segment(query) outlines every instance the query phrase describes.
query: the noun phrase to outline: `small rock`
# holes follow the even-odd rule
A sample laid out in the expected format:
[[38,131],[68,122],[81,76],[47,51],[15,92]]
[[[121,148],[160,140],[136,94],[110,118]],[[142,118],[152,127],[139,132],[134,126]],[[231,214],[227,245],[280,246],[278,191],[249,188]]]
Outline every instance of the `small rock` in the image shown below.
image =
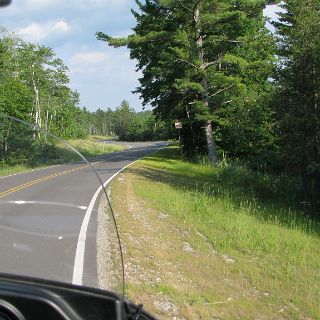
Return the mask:
[[234,258],[226,254],[222,255],[222,257],[225,261],[226,262],[232,264],[234,264],[236,262]]
[[183,247],[183,251],[188,252],[193,252],[194,250],[190,244],[186,242],[184,242]]
[[160,213],[157,218],[158,220],[162,220],[168,217],[168,214],[162,213]]
[[154,302],[155,307],[160,311],[169,314],[167,313],[171,313],[173,315],[177,315],[178,313],[178,308],[168,299],[164,298],[160,300]]

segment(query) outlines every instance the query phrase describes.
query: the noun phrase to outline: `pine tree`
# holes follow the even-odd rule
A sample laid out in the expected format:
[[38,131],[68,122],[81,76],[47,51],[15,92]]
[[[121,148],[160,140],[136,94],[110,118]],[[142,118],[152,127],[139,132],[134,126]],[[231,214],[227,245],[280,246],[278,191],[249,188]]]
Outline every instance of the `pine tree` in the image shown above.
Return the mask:
[[[173,0],[149,0],[144,3],[137,1],[140,11],[133,13],[137,21],[133,34],[127,38],[115,39],[101,32],[97,33],[98,39],[106,41],[113,47],[126,46],[130,49],[132,58],[138,61],[137,68],[142,71],[143,76],[140,80],[140,87],[135,91],[140,93],[145,103],[150,103],[154,108],[154,112],[162,118],[167,120],[182,119],[185,128],[183,132],[184,147],[192,153],[201,151],[202,143],[204,135],[208,148],[208,154],[212,164],[217,163],[216,141],[215,136],[220,128],[212,128],[212,123],[219,124],[219,110],[240,103],[244,106],[250,99],[254,99],[261,94],[272,69],[272,39],[265,29],[262,15],[263,1],[247,1],[195,0],[191,1]],[[249,81],[245,71],[249,71],[253,77]],[[249,55],[242,48],[251,48]]]
[[286,0],[282,5],[286,12],[280,14],[280,21],[275,23],[279,36],[279,48],[280,64],[276,110],[279,121],[279,130],[281,153],[282,158],[288,171],[296,175],[300,175],[303,187],[304,199],[318,201],[320,189],[320,83],[320,37],[320,13],[319,0],[307,0],[302,2],[297,0]]

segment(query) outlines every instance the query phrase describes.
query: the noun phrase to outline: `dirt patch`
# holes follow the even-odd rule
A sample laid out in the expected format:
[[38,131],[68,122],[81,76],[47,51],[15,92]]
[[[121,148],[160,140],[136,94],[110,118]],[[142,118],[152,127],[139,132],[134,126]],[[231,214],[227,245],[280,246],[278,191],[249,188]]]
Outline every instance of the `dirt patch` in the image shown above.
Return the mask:
[[99,206],[98,213],[97,243],[97,270],[99,287],[105,290],[114,291],[121,293],[122,286],[120,257],[116,232],[107,201],[105,195],[102,195]]

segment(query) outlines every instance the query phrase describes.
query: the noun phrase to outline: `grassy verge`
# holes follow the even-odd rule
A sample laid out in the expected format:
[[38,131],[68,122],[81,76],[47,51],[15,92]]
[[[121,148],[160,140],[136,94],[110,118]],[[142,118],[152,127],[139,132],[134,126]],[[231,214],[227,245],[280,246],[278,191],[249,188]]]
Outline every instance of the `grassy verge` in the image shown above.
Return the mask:
[[[106,137],[94,136],[89,136],[89,139],[73,139],[66,141],[83,155],[87,158],[98,156],[104,154],[110,153],[122,150],[126,148],[123,146],[110,144],[99,142]],[[68,148],[64,145],[62,143],[58,142],[56,146],[60,161],[74,161],[79,160],[79,156],[75,154]]]
[[[23,172],[34,169],[44,167],[50,165],[66,163],[80,160],[79,156],[76,154],[63,144],[60,142],[58,140],[50,150],[50,156],[46,157],[40,156],[38,161],[33,161],[32,164],[28,164],[28,160],[26,164],[11,166],[0,166],[0,176],[3,176],[16,173]],[[90,136],[86,139],[72,139],[67,141],[68,143],[81,153],[84,157],[89,158],[122,150],[126,148],[123,146],[104,143],[100,142],[100,141],[109,137],[94,136]]]
[[91,135],[90,137],[91,139],[100,141],[107,140],[111,140],[118,139],[117,137],[113,136],[105,136],[95,135]]
[[257,319],[319,319],[320,284],[320,229],[318,223],[305,217],[301,212],[292,209],[278,193],[270,177],[254,174],[245,168],[235,165],[225,165],[214,169],[204,165],[191,164],[180,158],[179,151],[174,148],[164,150],[140,162],[120,176],[112,186],[112,198],[118,217],[121,235],[123,240],[127,283],[127,293],[130,299],[144,303],[148,309],[162,319]]

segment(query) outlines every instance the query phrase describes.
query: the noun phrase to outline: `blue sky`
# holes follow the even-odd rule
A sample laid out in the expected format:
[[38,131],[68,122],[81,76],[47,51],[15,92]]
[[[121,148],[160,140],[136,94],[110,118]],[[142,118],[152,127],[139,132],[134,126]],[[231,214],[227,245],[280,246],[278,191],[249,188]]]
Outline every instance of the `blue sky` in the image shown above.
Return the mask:
[[[68,66],[71,83],[71,87],[80,93],[80,105],[84,106],[93,111],[99,107],[104,109],[108,107],[115,109],[123,99],[128,100],[131,106],[137,110],[142,109],[138,96],[131,93],[138,85],[139,74],[135,70],[135,62],[129,59],[129,51],[124,48],[113,49],[109,47],[104,43],[95,39],[95,31],[102,31],[114,36],[124,36],[130,34],[131,29],[136,23],[129,9],[136,7],[134,0],[14,0],[11,6],[0,10],[0,25],[15,33],[24,40],[37,43],[51,47],[64,62]],[[274,17],[277,10],[276,6],[269,6],[265,11],[266,15]]]

